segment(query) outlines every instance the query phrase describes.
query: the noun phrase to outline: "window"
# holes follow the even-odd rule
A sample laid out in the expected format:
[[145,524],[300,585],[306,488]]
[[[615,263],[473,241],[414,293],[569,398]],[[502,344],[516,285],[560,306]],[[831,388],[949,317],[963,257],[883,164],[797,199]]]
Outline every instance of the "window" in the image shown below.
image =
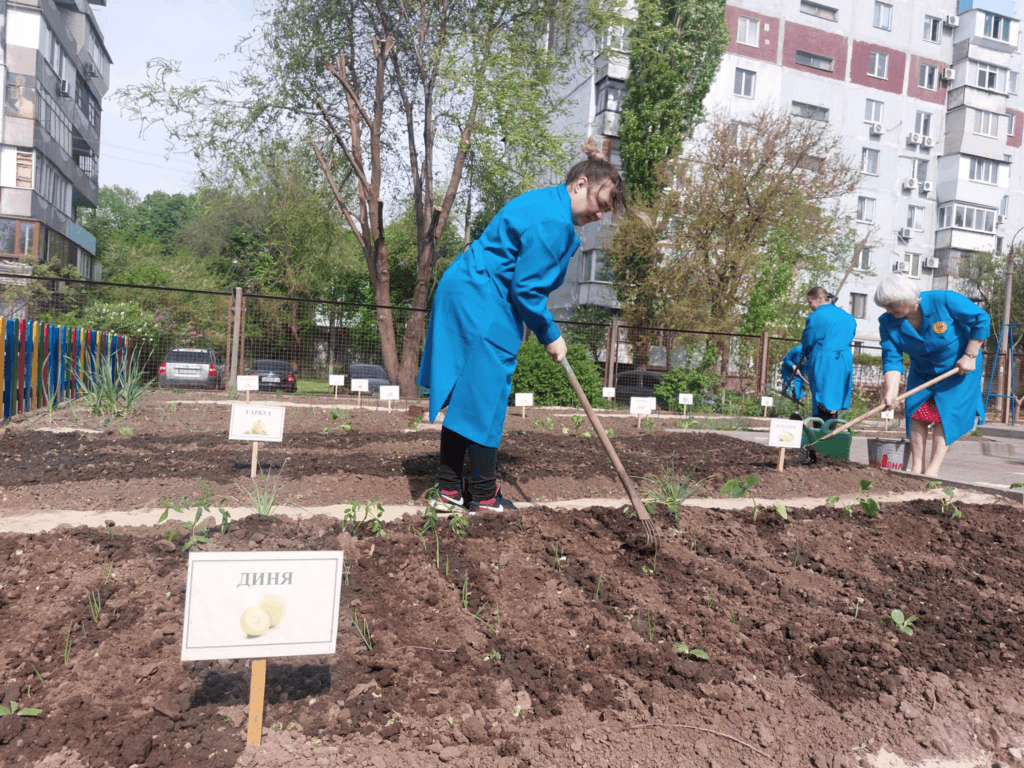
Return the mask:
[[937,43],[941,43],[942,27],[942,19],[926,15],[924,21],[924,40]]
[[1015,134],[1015,125],[1016,115],[1011,113],[1008,116],[1008,122],[1007,135],[1011,137]]
[[969,175],[970,180],[991,184],[998,184],[998,163],[992,160],[981,158],[971,157]]
[[931,136],[931,113],[921,111],[917,111],[916,115],[914,132],[921,134],[923,136]]
[[795,58],[795,64],[805,66],[828,72],[832,72],[834,67],[834,61],[832,58],[802,51],[796,51]]
[[911,158],[911,176],[916,179],[920,183],[927,181],[928,160],[919,158]]
[[913,253],[905,253],[903,261],[909,265],[908,276],[916,278],[920,277],[921,254]]
[[998,135],[999,114],[980,110],[975,110],[974,133],[994,137]]
[[72,152],[72,131],[71,122],[57,105],[56,100],[45,91],[39,90],[38,120],[41,126],[60,146],[69,156]]
[[869,51],[868,75],[883,79],[887,78],[887,70],[888,54],[883,52],[873,51]]
[[71,196],[72,190],[71,185],[49,160],[41,157],[35,168],[35,189],[38,194],[61,212],[70,216],[72,212],[71,203]]
[[735,72],[734,94],[746,98],[754,98],[756,73],[752,71],[737,68]]
[[1016,95],[1018,90],[1018,73],[1015,71],[1008,71],[1007,76],[1007,94]]
[[875,207],[875,199],[859,195],[857,207],[857,220],[861,222],[870,223],[874,221]]
[[866,318],[867,294],[855,293],[851,293],[851,313],[855,318],[862,319]]
[[599,282],[608,283],[612,282],[612,275],[611,270],[607,267],[604,253],[600,250],[595,249],[585,251],[583,255],[583,282]]
[[629,52],[630,48],[630,40],[628,27],[621,25],[611,25],[605,34],[604,43],[604,47],[612,51],[621,52]]
[[919,87],[928,90],[936,90],[937,70],[937,66],[926,64],[921,64],[919,72]]
[[1004,195],[1001,202],[999,213],[1001,216],[1006,217],[1008,212],[1009,197],[1008,195]]
[[829,118],[829,109],[824,107],[793,101],[792,104],[792,115],[823,122],[828,122]]
[[20,188],[26,188],[31,189],[33,180],[33,151],[30,149],[18,149],[16,157],[16,186]]
[[938,229],[952,227],[988,232],[994,232],[996,211],[992,209],[986,209],[959,203],[950,203],[940,207],[938,213]]
[[740,16],[738,20],[737,43],[753,47],[758,47],[759,43],[759,34],[760,20],[753,18]]
[[879,149],[863,148],[862,152],[861,171],[866,174],[873,175],[878,175]]
[[998,40],[1009,41],[1009,19],[992,13],[984,13],[984,36]]
[[861,271],[870,271],[871,267],[871,248],[867,247],[862,247],[855,253],[853,269]]
[[838,13],[837,9],[806,0],[801,0],[800,7],[800,12],[830,21],[837,21]]
[[917,206],[909,206],[906,226],[911,229],[919,232],[924,231],[924,218],[925,208]]
[[18,254],[29,256],[38,255],[38,237],[40,225],[36,222],[20,221],[18,223],[19,232],[18,241]]
[[1000,68],[983,62],[970,63],[977,68],[976,85],[980,88],[991,90],[996,90],[1000,72]]
[[883,116],[883,102],[866,98],[865,107],[865,114],[864,118],[865,122],[878,123],[882,122]]
[[620,112],[622,99],[625,91],[625,84],[621,81],[605,78],[598,82],[596,88],[596,110],[598,113],[606,111],[616,112]]
[[874,27],[886,30],[891,30],[892,14],[893,7],[891,4],[880,2],[876,0],[874,7],[874,16],[873,23]]

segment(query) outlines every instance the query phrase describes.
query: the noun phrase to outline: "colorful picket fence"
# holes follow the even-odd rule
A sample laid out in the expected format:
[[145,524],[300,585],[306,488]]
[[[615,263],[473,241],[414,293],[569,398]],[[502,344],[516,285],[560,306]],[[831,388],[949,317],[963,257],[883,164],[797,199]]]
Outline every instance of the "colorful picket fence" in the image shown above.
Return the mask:
[[0,389],[2,393],[4,422],[15,415],[76,398],[80,381],[92,381],[98,366],[109,360],[111,381],[116,378],[118,368],[127,358],[130,347],[130,339],[123,335],[0,316]]

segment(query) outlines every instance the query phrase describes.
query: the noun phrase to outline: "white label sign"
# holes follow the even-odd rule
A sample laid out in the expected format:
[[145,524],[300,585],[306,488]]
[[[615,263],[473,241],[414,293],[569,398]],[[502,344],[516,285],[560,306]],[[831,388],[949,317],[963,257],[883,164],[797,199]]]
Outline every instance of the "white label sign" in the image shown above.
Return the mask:
[[329,386],[344,386],[345,384],[346,375],[340,374],[329,374]]
[[236,378],[236,390],[240,392],[247,391],[259,391],[259,376],[255,375],[238,375]]
[[615,396],[615,387],[604,387],[602,390],[602,397],[605,399],[612,400]]
[[895,411],[893,410],[881,411],[880,417],[884,420],[886,419],[890,420],[895,419]]
[[251,441],[281,442],[283,438],[283,433],[285,410],[283,406],[241,403],[232,403],[229,431],[229,439]]
[[693,393],[679,393],[678,398],[678,403],[681,405],[693,405]]
[[181,660],[231,659],[334,654],[336,649],[343,568],[343,551],[323,551],[319,552],[191,552],[189,556]]
[[770,420],[768,446],[773,447],[794,449],[800,447],[802,435],[803,422],[794,420],[774,418]]
[[526,407],[533,407],[534,403],[534,396],[533,392],[525,393],[516,392],[515,395],[515,406]]
[[653,410],[652,403],[653,398],[641,397],[634,397],[636,396],[630,398],[630,413],[634,415],[647,415],[651,414]]
[[351,391],[356,392],[369,392],[369,379],[351,379]]
[[386,401],[396,401],[400,399],[399,393],[401,388],[397,385],[386,385],[380,387],[379,392],[380,399]]
[[772,407],[774,401],[772,396],[762,396],[760,400],[762,407]]

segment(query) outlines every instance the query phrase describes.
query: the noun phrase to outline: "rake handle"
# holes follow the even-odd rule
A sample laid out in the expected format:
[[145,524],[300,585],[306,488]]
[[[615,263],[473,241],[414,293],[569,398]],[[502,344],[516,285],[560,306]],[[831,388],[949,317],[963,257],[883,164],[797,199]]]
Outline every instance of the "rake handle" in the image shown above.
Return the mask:
[[631,503],[642,521],[650,521],[651,518],[634,485],[621,462],[601,424],[599,417],[592,407],[576,377],[567,359],[563,359],[562,363],[571,384],[617,473]]
[[[884,403],[837,427],[827,435],[821,437],[814,441],[811,445],[830,438],[848,429],[864,420],[881,412],[887,408]],[[954,368],[946,372],[905,392],[897,397],[895,401],[897,403],[902,401],[922,390],[926,389],[959,372],[958,368]]]

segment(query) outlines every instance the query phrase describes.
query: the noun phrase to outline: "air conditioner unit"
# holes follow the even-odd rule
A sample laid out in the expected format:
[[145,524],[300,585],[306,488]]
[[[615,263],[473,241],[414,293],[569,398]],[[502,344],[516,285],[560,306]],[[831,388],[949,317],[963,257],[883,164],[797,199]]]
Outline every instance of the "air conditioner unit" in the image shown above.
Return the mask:
[[926,193],[930,193],[933,189],[933,183],[929,181],[921,182],[920,188],[922,192]]
[[910,272],[910,264],[905,261],[901,261],[896,264],[894,270],[895,271],[906,273]]
[[955,69],[951,67],[943,68],[942,74],[942,78],[947,81],[955,79],[956,75]]
[[907,177],[903,182],[903,189],[915,189],[917,186],[917,179],[913,177]]
[[912,234],[912,230],[908,227],[903,227],[898,230],[898,235],[900,239],[905,240],[909,240]]
[[922,144],[926,147],[930,147],[934,146],[935,142],[934,138],[930,136],[922,136]]
[[947,15],[944,21],[946,26],[950,27],[955,28],[959,26],[959,17],[955,15]]
[[912,145],[916,145],[921,143],[921,134],[915,132],[908,135],[908,143]]
[[70,95],[70,84],[68,80],[61,80],[59,84],[59,94],[66,97]]
[[98,74],[96,67],[90,63],[86,63],[84,66],[84,75],[89,78],[96,77]]
[[997,214],[996,217],[996,223],[997,225],[1001,225],[1005,222],[1003,221],[1005,220],[1003,215]]
[[882,124],[875,122],[877,123],[872,123],[870,127],[870,131],[872,134],[879,135],[884,132],[884,128]]
[[937,269],[939,266],[939,259],[936,257],[929,257],[925,259],[925,267],[931,269]]

